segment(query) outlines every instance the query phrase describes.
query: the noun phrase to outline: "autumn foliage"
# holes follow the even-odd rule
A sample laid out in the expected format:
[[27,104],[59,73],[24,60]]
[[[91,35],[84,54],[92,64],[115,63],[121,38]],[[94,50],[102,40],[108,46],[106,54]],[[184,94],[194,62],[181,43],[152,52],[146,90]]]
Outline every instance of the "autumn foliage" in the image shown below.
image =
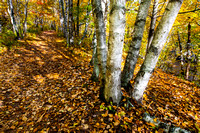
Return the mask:
[[[24,40],[19,41],[20,45],[15,47],[8,52],[5,51],[0,54],[0,130],[3,132],[51,132],[55,131],[72,132],[125,132],[163,132],[162,128],[158,128],[151,123],[146,123],[142,118],[145,111],[156,116],[155,121],[158,120],[175,125],[193,132],[200,132],[200,114],[199,110],[200,104],[200,93],[199,88],[192,83],[181,79],[169,74],[167,74],[158,69],[155,70],[146,90],[143,99],[144,106],[137,106],[134,101],[130,100],[128,95],[123,89],[123,98],[118,107],[111,104],[107,105],[103,102],[99,100],[99,83],[93,82],[90,78],[92,74],[92,68],[89,64],[91,57],[90,51],[81,48],[72,47],[66,48],[62,38],[56,37],[56,33],[52,31],[44,32],[39,36],[35,37],[29,37]],[[132,108],[128,102],[135,104]],[[138,64],[136,70],[140,69]],[[138,62],[140,64],[142,60]]]

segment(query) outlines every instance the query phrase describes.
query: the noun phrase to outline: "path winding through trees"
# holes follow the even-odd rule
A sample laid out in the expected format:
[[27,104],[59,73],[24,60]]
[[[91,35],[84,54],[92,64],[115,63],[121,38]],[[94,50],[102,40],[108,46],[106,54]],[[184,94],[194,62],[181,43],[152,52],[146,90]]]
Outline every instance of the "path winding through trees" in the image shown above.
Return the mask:
[[70,47],[66,48],[61,38],[57,37],[55,31],[46,31],[36,37],[29,37],[24,41],[19,42],[20,45],[13,48],[0,54],[0,131],[9,132],[19,132],[28,131],[32,132],[47,131],[84,131],[88,132],[97,131],[97,132],[104,131],[142,131],[146,132],[151,131],[160,130],[153,127],[153,125],[147,123],[142,120],[143,114],[146,110],[152,115],[156,115],[160,121],[169,121],[178,126],[196,131],[199,124],[200,118],[199,106],[200,108],[199,97],[199,89],[194,84],[177,78],[169,74],[164,73],[159,70],[155,70],[144,97],[144,107],[133,107],[128,110],[126,108],[126,94],[123,90],[125,98],[121,101],[120,107],[113,106],[112,109],[104,103],[98,99],[99,93],[99,83],[92,82],[90,78],[92,74],[92,67],[88,65],[92,56],[87,53],[81,48]]

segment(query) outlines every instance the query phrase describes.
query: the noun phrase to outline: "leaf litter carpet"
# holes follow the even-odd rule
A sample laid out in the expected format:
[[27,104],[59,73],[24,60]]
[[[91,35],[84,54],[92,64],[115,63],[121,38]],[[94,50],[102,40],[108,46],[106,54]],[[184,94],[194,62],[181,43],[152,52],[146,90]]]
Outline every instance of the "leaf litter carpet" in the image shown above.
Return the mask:
[[0,53],[0,131],[3,132],[86,132],[122,132],[126,131],[131,132],[163,132],[162,129],[158,129],[155,125],[146,122],[141,119],[144,112],[149,112],[152,116],[155,115],[157,119],[186,129],[192,132],[196,132],[200,131],[200,95],[199,88],[189,82],[179,79],[172,75],[164,73],[159,70],[154,72],[144,96],[143,106],[127,107],[128,94],[124,91],[124,96],[119,107],[112,105],[107,105],[103,102],[99,100],[99,83],[90,80],[92,73],[92,67],[88,64],[92,56],[86,50],[79,48],[72,47],[66,48],[61,38],[57,38],[55,31],[45,31],[40,36],[28,38],[20,42],[20,45],[6,52]]

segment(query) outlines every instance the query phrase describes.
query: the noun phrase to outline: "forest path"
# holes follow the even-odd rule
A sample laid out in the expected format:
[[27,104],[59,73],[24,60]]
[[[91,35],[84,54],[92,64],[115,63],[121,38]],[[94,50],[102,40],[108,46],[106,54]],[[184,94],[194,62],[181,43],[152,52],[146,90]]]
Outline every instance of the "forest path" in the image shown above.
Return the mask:
[[[87,58],[87,53],[77,53],[78,49],[69,48],[67,49],[58,37],[54,31],[45,31],[39,36],[30,38],[20,43],[20,47],[15,48],[9,52],[5,52],[0,55],[0,126],[0,130],[16,132],[17,131],[30,131],[35,132],[42,129],[51,131],[61,129],[64,131],[71,128],[74,128],[74,123],[80,124],[77,114],[83,119],[87,116],[88,112],[82,110],[87,110],[91,105],[87,104],[92,98],[94,103],[97,95],[97,87],[96,90],[96,96],[91,96],[91,92],[87,93],[86,87],[90,84],[90,86],[93,90],[93,83],[90,83],[89,79],[91,75],[91,70],[88,65],[90,63],[82,58],[90,59],[91,57]],[[79,104],[84,101],[84,104],[79,106]],[[76,114],[72,112],[76,110]]]
[[[144,112],[148,112],[160,120],[196,132],[200,131],[200,89],[192,83],[185,81],[170,74],[166,74],[160,70],[156,69],[153,74],[144,95],[143,100],[144,105],[141,107],[134,107],[127,109],[127,93],[123,91],[124,95],[119,107],[107,105],[98,99],[99,95],[99,87],[98,83],[92,82],[90,79],[92,72],[92,68],[89,64],[91,56],[84,48],[65,47],[64,39],[58,37],[54,31],[46,31],[35,37],[29,37],[24,40],[19,41],[19,46],[13,47],[10,51],[6,51],[0,54],[0,132],[41,132],[57,132],[61,131],[66,132],[74,131],[79,132],[152,132],[162,132],[162,129],[158,129],[153,125],[142,120]],[[139,71],[139,65],[136,65],[136,71]]]

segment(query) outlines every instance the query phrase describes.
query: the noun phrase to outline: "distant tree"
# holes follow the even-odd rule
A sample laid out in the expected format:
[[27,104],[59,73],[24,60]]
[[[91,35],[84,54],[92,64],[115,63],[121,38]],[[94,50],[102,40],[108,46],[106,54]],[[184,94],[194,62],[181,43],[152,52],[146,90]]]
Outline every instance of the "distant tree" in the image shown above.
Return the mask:
[[191,45],[191,25],[189,22],[188,27],[188,36],[187,45],[186,50],[187,48],[187,56],[186,54],[187,62],[187,66],[186,68],[185,79],[189,80],[187,79],[189,79],[189,75],[191,63],[191,58],[192,54],[190,49]]
[[23,28],[23,35],[24,37],[27,31],[27,22],[28,10],[28,6],[29,0],[25,0],[25,6],[24,11],[24,15],[25,19],[24,17]]
[[76,30],[76,34],[78,38],[79,36],[79,21],[80,7],[80,0],[77,0],[77,16],[76,21],[77,19]]
[[69,6],[69,44],[72,45],[74,44],[74,26],[73,11],[73,0],[69,0],[68,2]]
[[17,37],[17,39],[20,39],[19,30],[17,26],[15,17],[14,13],[14,9],[13,5],[12,0],[8,0],[7,2],[8,6],[8,12],[10,16],[12,25],[13,25],[13,32],[16,33]]

